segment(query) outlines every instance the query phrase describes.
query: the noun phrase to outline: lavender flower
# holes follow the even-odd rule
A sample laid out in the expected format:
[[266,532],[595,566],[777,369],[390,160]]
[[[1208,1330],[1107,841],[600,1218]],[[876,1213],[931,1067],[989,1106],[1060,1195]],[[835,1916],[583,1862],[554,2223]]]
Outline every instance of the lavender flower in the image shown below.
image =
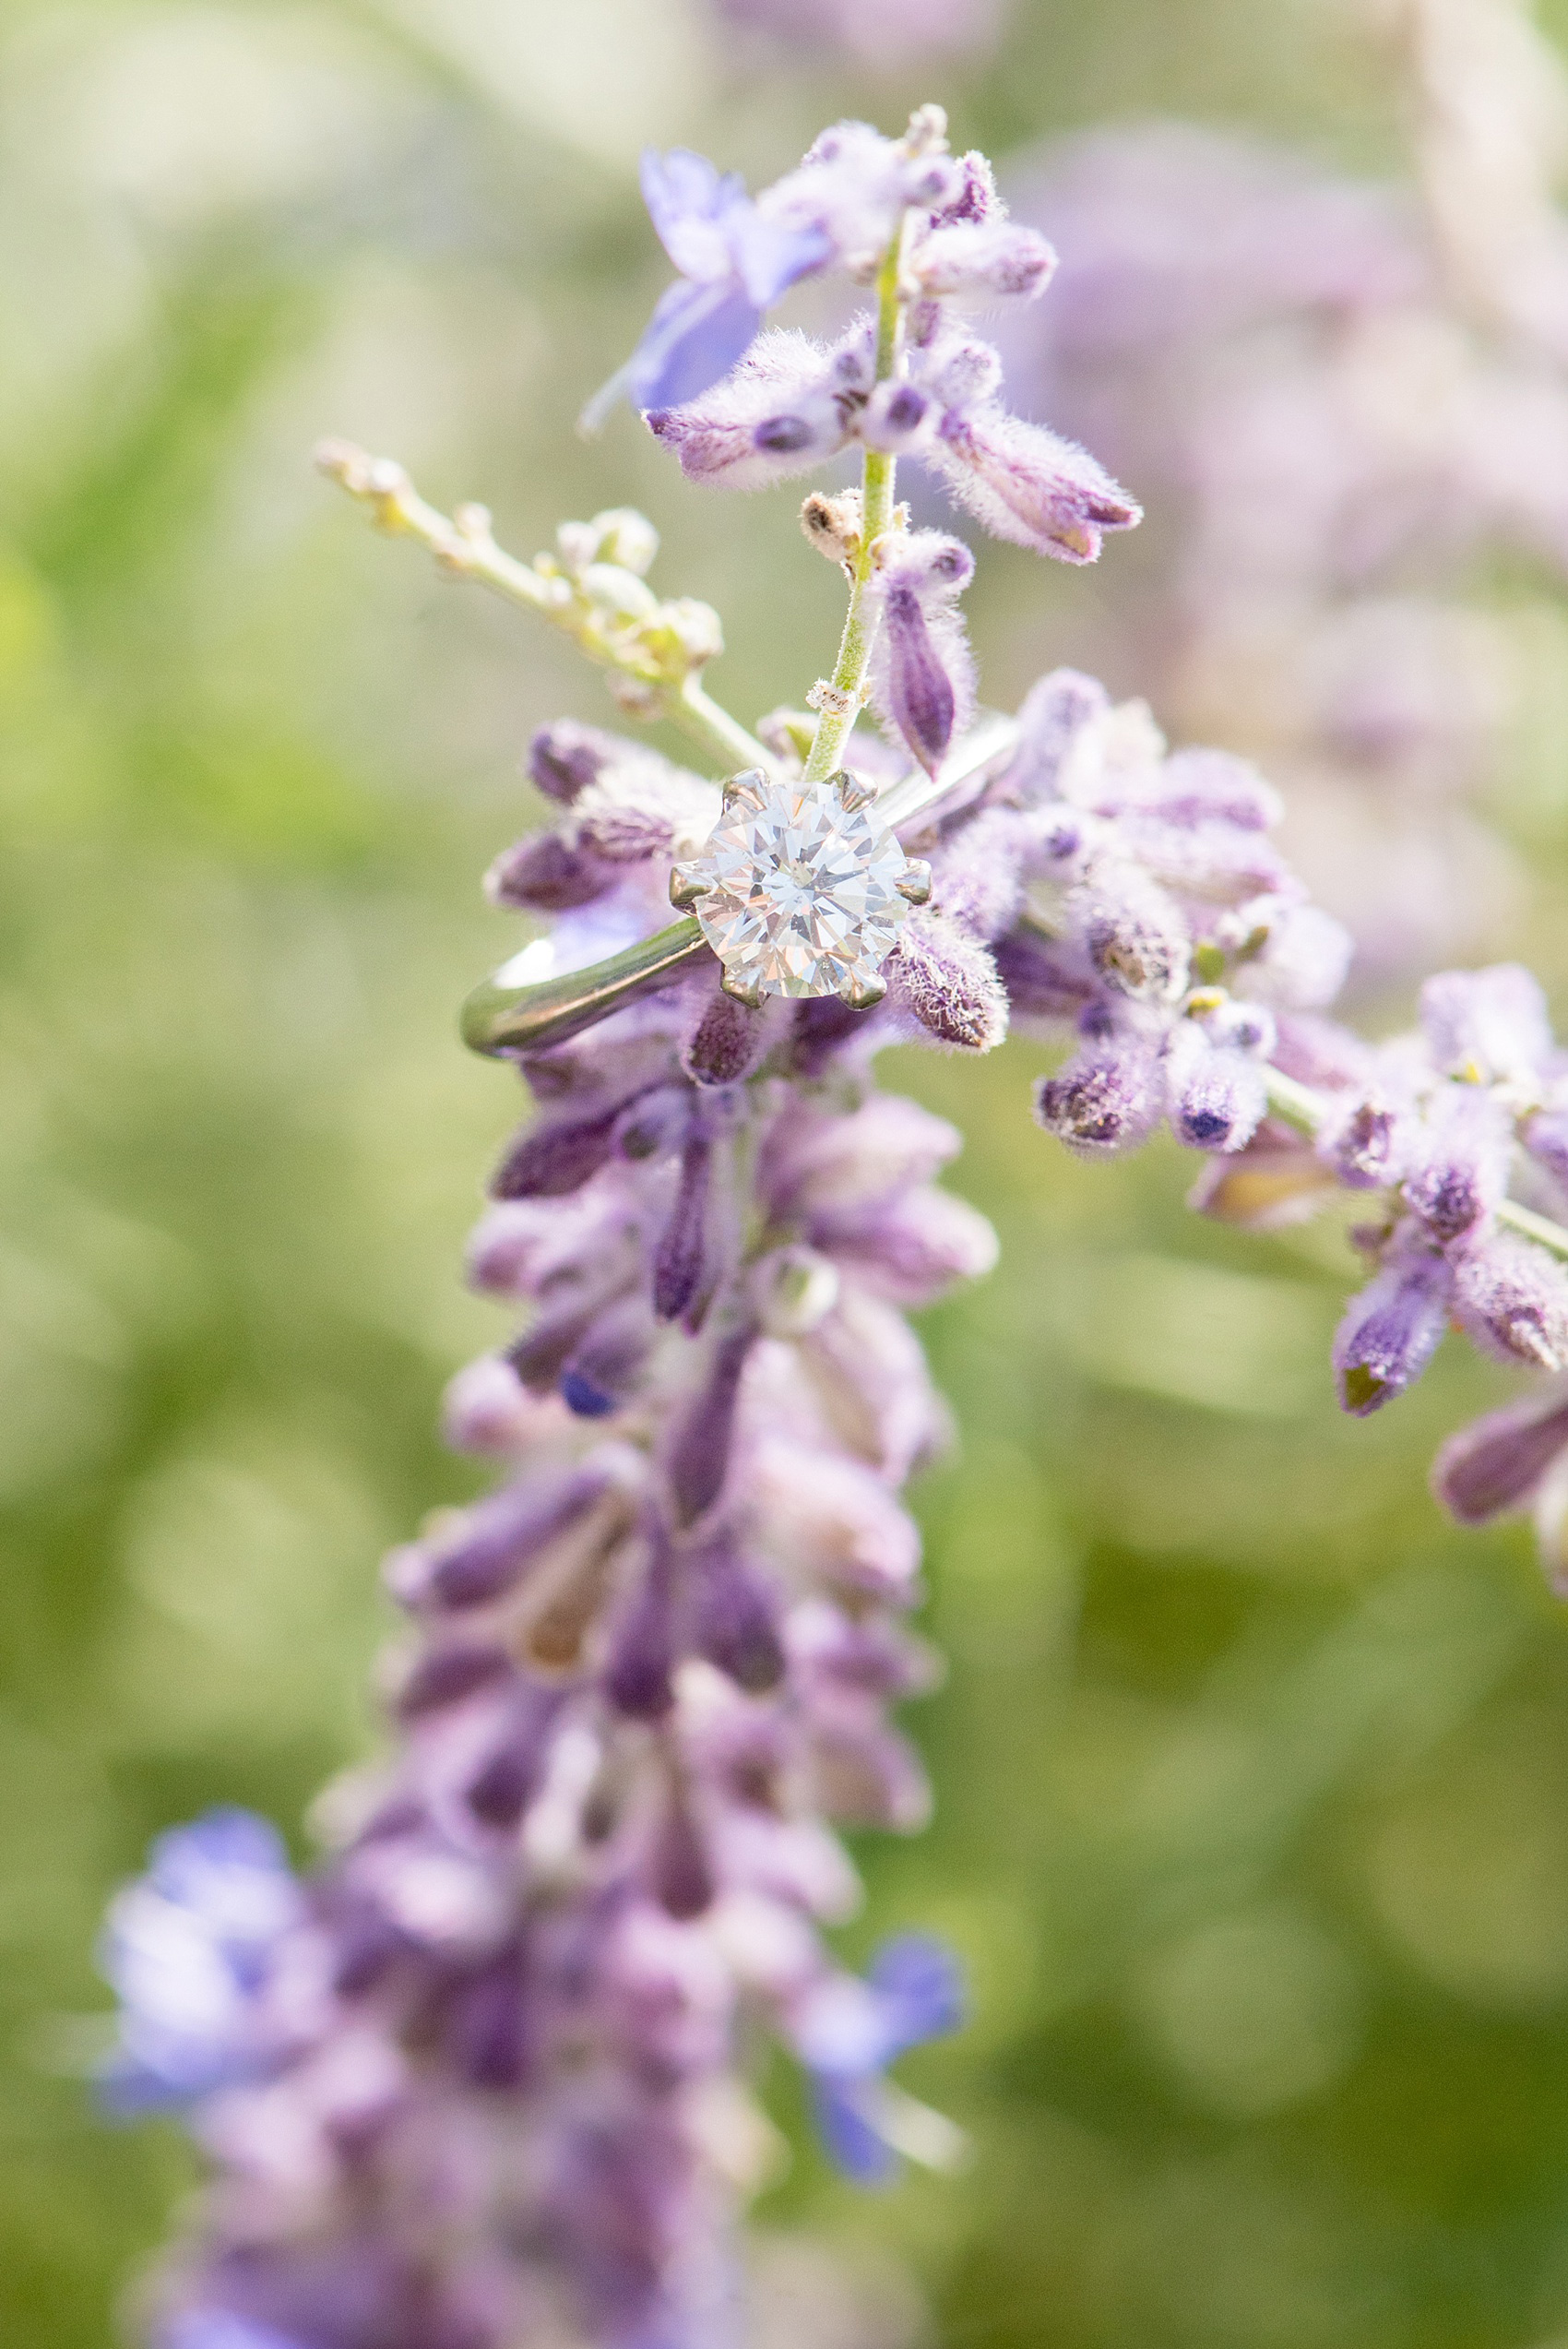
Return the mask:
[[911,2116],[909,2100],[893,2095],[882,2074],[901,2052],[956,2028],[963,2015],[962,1986],[952,1958],[943,1946],[921,1937],[910,1936],[883,1945],[864,1983],[842,1975],[816,1985],[797,2011],[792,2035],[796,2050],[813,2076],[818,2126],[827,2151],[837,2165],[860,2184],[884,2185],[895,2175],[901,2139],[908,2142]]
[[[734,353],[691,391],[642,400],[651,430],[675,453],[687,477],[710,485],[751,490],[810,469],[856,439],[876,454],[918,454],[986,529],[1042,554],[1078,563],[1097,559],[1105,531],[1133,527],[1140,510],[1085,450],[1009,413],[1000,404],[1001,356],[948,315],[954,300],[1032,300],[1047,288],[1056,256],[1036,230],[1009,222],[983,158],[949,159],[935,109],[917,114],[904,141],[890,141],[863,124],[845,123],[818,140],[801,167],[758,198],[759,212],[816,235],[839,268],[862,280],[875,274],[896,236],[917,301],[910,315],[908,350],[887,373],[870,317],[859,319],[832,347],[777,332]],[[902,631],[902,667],[942,665],[913,648],[931,614],[892,581],[885,593],[888,626]]]
[[[552,817],[492,867],[492,895],[548,925],[486,990],[477,1042],[516,1060],[534,1114],[504,1157],[469,1258],[474,1285],[525,1317],[519,1334],[461,1377],[447,1401],[454,1435],[507,1464],[500,1490],[430,1522],[386,1569],[410,1627],[384,1682],[393,1736],[382,1759],[326,1806],[334,1848],[303,1887],[259,1824],[221,1813],[160,1843],[149,1878],[115,1903],[104,1962],[124,2001],[119,2100],[181,2100],[215,2176],[152,2301],[151,2349],[497,2349],[566,2331],[601,2349],[695,2349],[729,2324],[738,2212],[761,2175],[746,2054],[767,2028],[807,2067],[829,2152],[863,2183],[888,2176],[899,2153],[950,2164],[958,2134],[885,2077],[897,2056],[960,2019],[953,1961],[919,1936],[888,1945],[860,1983],[825,1946],[858,1892],[836,1826],[919,1827],[930,1802],[921,1767],[888,1713],[930,1677],[905,1620],[918,1599],[919,1535],[899,1495],[948,1430],[905,1311],[991,1268],[995,1241],[980,1217],[933,1186],[959,1140],[951,1126],[875,1090],[873,1057],[895,1040],[986,1052],[1016,1016],[1065,1031],[1070,1055],[1039,1092],[1039,1122],[1086,1156],[1133,1148],[1162,1124],[1208,1159],[1194,1202],[1257,1229],[1348,1187],[1383,1198],[1360,1239],[1372,1268],[1334,1342],[1344,1407],[1364,1416],[1418,1377],[1452,1316],[1491,1352],[1555,1371],[1545,1399],[1455,1438],[1439,1488],[1474,1520],[1533,1497],[1557,1573],[1568,1514],[1563,1438],[1568,1236],[1511,1186],[1562,1186],[1568,1073],[1530,981],[1514,966],[1431,981],[1416,1033],[1371,1048],[1326,1018],[1348,948],[1277,851],[1273,791],[1241,760],[1167,747],[1147,712],[1067,672],[1038,684],[1007,743],[953,766],[973,681],[954,604],[972,565],[956,541],[909,528],[892,495],[897,454],[920,451],[1001,534],[1081,561],[1135,514],[1090,459],[999,408],[997,361],[944,307],[962,295],[1038,292],[1050,254],[1006,223],[981,161],[949,157],[937,111],[921,109],[899,141],[842,123],[755,204],[694,156],[648,166],[649,207],[682,274],[630,371],[671,398],[648,420],[695,478],[749,487],[858,440],[861,491],[807,502],[807,531],[850,576],[837,668],[754,740],[696,682],[718,623],[643,587],[653,534],[623,509],[567,527],[534,570],[503,561],[477,521],[445,524],[398,473],[339,450],[330,467],[378,513],[566,626],[614,673],[632,709],[682,722],[731,777],[725,792],[615,737],[564,722],[536,736],[529,763]],[[714,829],[770,794],[770,867],[801,892],[802,919],[850,920],[861,852],[897,902],[875,957],[820,956],[844,995],[737,1002],[698,922],[670,931]],[[754,330],[789,281],[828,262],[878,288],[878,314],[827,348]],[[866,692],[917,770],[874,742],[841,757]],[[883,784],[891,840],[852,828]]]
[[649,409],[690,399],[706,391],[742,356],[760,328],[764,316],[797,280],[821,268],[832,248],[823,229],[770,219],[747,197],[738,175],[721,175],[707,158],[679,148],[662,158],[650,149],[642,158],[642,190],[655,230],[682,277],[661,298],[631,361],[589,406],[588,422],[598,422],[624,389],[639,408]]
[[952,607],[973,575],[974,558],[959,541],[931,531],[901,536],[884,555],[874,578],[875,601],[883,619],[871,669],[871,691],[878,714],[926,770],[934,774],[956,734],[966,728],[974,708],[974,668],[961,621]]
[[118,1894],[110,1913],[100,1963],[121,2001],[119,2046],[103,2079],[103,2093],[113,2110],[127,2115],[160,2105],[185,2104],[265,2072],[282,2052],[284,2020],[275,2003],[278,1949],[304,1918],[303,1902],[280,1839],[268,1823],[245,1811],[217,1808],[185,1829],[169,1831],[153,1847],[148,1875]]

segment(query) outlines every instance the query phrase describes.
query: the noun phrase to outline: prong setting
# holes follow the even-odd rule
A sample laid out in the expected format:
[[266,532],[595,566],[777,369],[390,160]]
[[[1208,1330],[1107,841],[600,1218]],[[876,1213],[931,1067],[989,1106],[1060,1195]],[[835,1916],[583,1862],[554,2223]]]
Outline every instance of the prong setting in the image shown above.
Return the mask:
[[678,864],[671,870],[669,889],[670,901],[678,911],[688,912],[707,891],[711,886],[710,879],[691,864]]
[[763,992],[755,981],[727,970],[720,980],[720,991],[753,1011],[760,1008],[763,998]]
[[857,1011],[869,1011],[884,1000],[887,992],[886,981],[879,974],[856,976],[838,991],[839,999]]
[[876,795],[874,788],[857,778],[846,769],[841,769],[830,779],[830,787],[836,791],[839,803],[846,812],[851,814],[871,804]]
[[760,768],[741,771],[726,780],[721,788],[723,806],[727,814],[740,806],[757,813],[764,806],[768,779]]
[[909,861],[902,877],[894,884],[897,894],[911,905],[922,905],[929,901],[932,888],[932,867],[924,859],[912,858]]

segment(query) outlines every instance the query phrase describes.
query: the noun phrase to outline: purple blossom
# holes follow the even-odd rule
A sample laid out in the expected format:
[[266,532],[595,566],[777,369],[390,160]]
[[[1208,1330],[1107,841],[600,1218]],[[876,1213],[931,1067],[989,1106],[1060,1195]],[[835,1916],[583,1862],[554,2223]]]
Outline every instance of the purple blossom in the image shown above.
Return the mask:
[[966,412],[951,411],[932,452],[932,462],[954,497],[993,534],[1059,560],[1083,564],[1098,559],[1104,533],[1133,528],[1141,519],[1140,509],[1087,451],[1039,425],[1028,423],[995,407]]
[[742,358],[760,330],[764,316],[793,283],[822,268],[833,249],[823,229],[769,219],[747,196],[738,174],[721,174],[707,158],[680,148],[663,157],[648,149],[641,164],[642,190],[653,225],[681,279],[663,294],[632,358],[589,406],[588,420],[597,423],[622,390],[643,411],[671,406],[700,396]]
[[118,1893],[110,1911],[99,1964],[120,1999],[118,2047],[101,2080],[105,2102],[122,2116],[186,2103],[265,2072],[281,2053],[280,2022],[269,2001],[279,1943],[303,1920],[303,1901],[280,1839],[270,1824],[242,1809],[214,1809],[188,1827],[169,1830],[152,1847],[148,1874]]
[[1451,1270],[1439,1252],[1408,1234],[1384,1266],[1349,1306],[1334,1341],[1334,1365],[1339,1375],[1341,1406],[1354,1416],[1366,1416],[1396,1396],[1421,1375],[1442,1338],[1446,1323],[1452,1283]]
[[[505,1463],[499,1490],[435,1518],[386,1564],[409,1625],[382,1682],[391,1734],[373,1767],[324,1808],[333,1846],[304,1888],[260,1823],[221,1813],[160,1842],[149,1876],[114,1904],[104,1962],[124,2001],[119,2102],[184,2101],[214,2178],[150,2305],[155,2349],[493,2349],[564,2330],[604,2349],[692,2349],[734,2306],[731,2240],[761,2121],[748,2107],[747,2052],[769,2028],[802,2057],[832,2157],[866,2184],[891,2176],[898,2153],[950,2160],[957,2133],[886,2078],[898,2055],[960,2020],[953,1960],[919,1936],[888,1944],[863,1982],[840,1972],[823,1942],[858,1892],[837,1828],[921,1826],[930,1790],[889,1710],[932,1676],[906,1619],[919,1600],[920,1539],[900,1488],[946,1441],[949,1424],[905,1314],[992,1265],[995,1235],[936,1184],[956,1130],[875,1090],[871,1063],[885,1042],[988,1051],[1016,1015],[1056,1028],[1071,1055],[1039,1090],[1039,1122],[1081,1155],[1113,1155],[1160,1127],[1208,1156],[1193,1204],[1245,1229],[1272,1229],[1344,1187],[1384,1194],[1359,1242],[1372,1267],[1333,1347],[1345,1408],[1364,1416],[1419,1377],[1451,1317],[1488,1351],[1556,1373],[1541,1395],[1455,1437],[1438,1467],[1443,1496],[1472,1520],[1533,1500],[1550,1572],[1568,1573],[1568,1276],[1507,1224],[1554,1237],[1507,1189],[1522,1139],[1538,1190],[1561,1175],[1568,1082],[1532,981],[1514,965],[1430,981],[1416,1032],[1371,1048],[1324,1017],[1348,951],[1277,848],[1277,797],[1244,760],[1167,745],[1146,709],[1059,671],[1027,697],[1013,753],[951,772],[974,681],[955,604],[973,561],[954,539],[867,520],[868,491],[807,501],[808,530],[855,577],[877,650],[861,675],[894,743],[856,746],[851,776],[921,847],[879,1009],[839,1000],[736,1004],[701,946],[674,978],[518,1062],[533,1111],[505,1157],[469,1258],[474,1284],[519,1316],[517,1336],[455,1381],[446,1408],[455,1438]],[[1050,249],[1007,221],[982,158],[952,159],[930,108],[899,142],[844,122],[754,204],[695,156],[648,161],[649,209],[681,274],[626,375],[694,479],[759,487],[848,446],[922,456],[989,528],[1081,561],[1136,512],[1091,458],[1000,406],[1001,361],[945,305],[1041,289]],[[553,980],[663,928],[719,811],[716,786],[611,735],[564,723],[536,735],[529,761],[551,820],[492,867],[492,897],[544,921],[521,966]],[[890,376],[864,316],[830,345],[756,328],[787,284],[829,261],[858,283],[874,278],[897,230],[903,335]],[[625,512],[564,528],[552,581],[650,561],[652,531]],[[733,722],[650,687],[630,653],[632,698],[732,741]],[[564,604],[604,658],[628,602]],[[762,731],[782,775],[802,772],[802,725],[782,710]],[[916,805],[897,745],[951,788]]]
[[956,736],[967,727],[974,703],[974,666],[961,620],[953,607],[974,573],[973,557],[960,541],[922,531],[897,540],[876,575],[873,588],[882,623],[873,658],[870,686],[878,714],[928,773],[935,773]]
[[190,2312],[178,2319],[167,2336],[167,2349],[312,2349],[296,2335],[283,2333],[270,2325],[255,2323],[221,2310]]
[[963,2015],[963,1987],[956,1961],[942,1944],[912,1934],[886,1943],[875,1956],[864,1983],[849,1976],[831,1977],[815,1987],[797,2012],[792,2035],[796,2050],[813,2076],[818,2126],[826,2150],[837,2166],[862,2186],[885,2184],[897,2171],[897,2156],[884,2071],[907,2049],[957,2029]]
[[1527,1505],[1568,1445],[1568,1389],[1559,1377],[1514,1402],[1474,1422],[1447,1439],[1438,1452],[1432,1473],[1433,1490],[1461,1524],[1479,1525]]

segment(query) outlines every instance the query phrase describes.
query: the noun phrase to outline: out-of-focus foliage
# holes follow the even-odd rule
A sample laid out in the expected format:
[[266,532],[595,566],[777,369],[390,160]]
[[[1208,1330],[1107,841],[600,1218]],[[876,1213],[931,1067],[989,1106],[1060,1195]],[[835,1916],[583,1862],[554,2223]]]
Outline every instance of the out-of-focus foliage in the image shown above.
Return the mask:
[[[799,549],[789,495],[741,504],[687,491],[626,416],[585,451],[570,419],[629,344],[662,278],[634,191],[637,146],[685,138],[766,179],[830,115],[945,97],[958,138],[1004,149],[1103,114],[1173,109],[1253,123],[1360,166],[1396,164],[1395,101],[1340,12],[1252,0],[1021,0],[995,52],[928,77],[774,53],[659,0],[315,0],[315,6],[10,6],[0,39],[0,2338],[34,2349],[100,2349],[113,2298],[193,2174],[172,2130],[105,2131],[79,2082],[96,2044],[91,1944],[103,1897],[160,1825],[223,1798],[298,1824],[321,1780],[366,1747],[379,1550],[475,1481],[434,1436],[440,1382],[497,1327],[456,1278],[479,1181],[517,1106],[507,1075],[460,1054],[453,1008],[513,936],[479,900],[474,877],[519,821],[518,747],[544,717],[602,714],[601,685],[552,642],[369,535],[307,468],[311,440],[334,430],[403,457],[436,498],[485,495],[506,541],[529,552],[564,514],[637,501],[667,532],[660,580],[723,607],[732,647],[713,683],[746,717],[804,690],[834,639],[837,586]],[[1039,2349],[1538,2349],[1568,2331],[1568,1630],[1517,1536],[1456,1537],[1424,1495],[1436,1436],[1502,1386],[1455,1349],[1414,1398],[1369,1426],[1336,1419],[1325,1345],[1350,1263],[1335,1234],[1247,1244],[1183,1219],[1178,1152],[1107,1171],[1070,1164],[1027,1123],[1028,1047],[976,1067],[917,1059],[897,1075],[968,1131],[958,1181],[1002,1226],[1006,1271],[929,1328],[965,1442],[926,1490],[933,1629],[952,1678],[915,1716],[940,1790],[936,1828],[909,1847],[867,1843],[867,1938],[912,1922],[950,1933],[974,1973],[975,2023],[909,2071],[977,2140],[967,2176],[855,2201],[804,2152],[761,2215],[898,2250],[922,2281],[944,2343]],[[1122,549],[1065,581],[996,556],[977,610],[996,698],[1051,662],[1071,598],[1116,599]],[[1519,773],[1543,904],[1568,878],[1540,810],[1562,802],[1562,718],[1545,714]]]

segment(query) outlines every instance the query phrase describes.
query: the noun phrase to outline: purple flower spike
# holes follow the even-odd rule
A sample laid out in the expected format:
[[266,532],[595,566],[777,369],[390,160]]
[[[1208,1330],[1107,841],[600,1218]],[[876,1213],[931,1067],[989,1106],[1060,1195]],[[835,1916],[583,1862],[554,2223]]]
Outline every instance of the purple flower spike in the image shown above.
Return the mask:
[[643,411],[672,407],[699,397],[741,360],[760,330],[764,316],[797,280],[821,268],[831,255],[831,239],[816,225],[797,226],[764,217],[735,174],[721,175],[708,160],[688,149],[675,149],[662,157],[650,149],[644,155],[641,176],[644,196],[653,225],[682,278],[663,294],[633,356],[585,411],[585,427],[596,428],[623,390]]
[[1354,1416],[1367,1416],[1401,1393],[1421,1375],[1435,1351],[1445,1329],[1453,1275],[1441,1255],[1414,1240],[1407,1240],[1348,1307],[1334,1341],[1333,1358],[1338,1375],[1341,1407]]

